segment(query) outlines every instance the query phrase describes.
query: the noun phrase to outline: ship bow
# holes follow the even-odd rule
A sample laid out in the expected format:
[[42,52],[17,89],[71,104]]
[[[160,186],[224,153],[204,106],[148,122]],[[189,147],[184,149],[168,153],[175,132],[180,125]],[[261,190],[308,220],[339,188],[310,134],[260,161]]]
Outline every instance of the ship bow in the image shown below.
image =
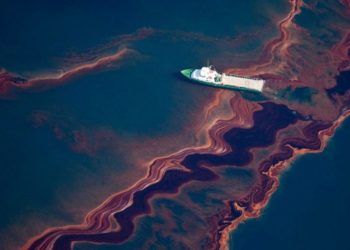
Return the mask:
[[193,69],[183,69],[185,70],[181,70],[181,74],[186,77],[189,78],[191,78],[191,75],[193,71]]

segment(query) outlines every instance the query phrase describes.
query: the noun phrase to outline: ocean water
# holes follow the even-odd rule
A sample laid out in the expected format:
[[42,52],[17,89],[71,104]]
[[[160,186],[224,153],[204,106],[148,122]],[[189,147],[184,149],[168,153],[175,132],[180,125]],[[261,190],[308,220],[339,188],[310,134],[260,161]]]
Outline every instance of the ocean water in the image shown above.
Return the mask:
[[350,173],[349,164],[350,158],[347,145],[350,138],[350,122],[348,118],[337,131],[335,135],[329,142],[323,153],[306,155],[298,158],[282,176],[281,184],[260,218],[249,220],[239,226],[238,230],[231,234],[230,247],[236,250],[265,249],[272,250],[276,249],[294,250],[315,249],[324,250],[335,249],[344,250],[349,249],[348,228],[350,221],[348,214],[350,207],[350,188],[349,179]]
[[[119,35],[130,34],[141,28],[152,28],[157,30],[189,32],[200,33],[218,38],[234,38],[245,33],[254,32],[260,28],[262,33],[266,32],[265,28],[272,24],[269,16],[265,16],[264,9],[268,9],[272,13],[283,16],[288,10],[289,5],[279,0],[274,0],[265,6],[258,4],[254,1],[232,1],[222,0],[214,4],[207,0],[200,3],[195,1],[188,1],[166,2],[158,0],[146,1],[106,1],[102,3],[98,1],[55,1],[51,2],[43,1],[30,2],[18,0],[14,1],[2,1],[2,7],[0,11],[1,38],[0,49],[0,66],[17,73],[29,73],[46,70],[57,66],[62,58],[73,53],[79,53],[103,45]],[[165,47],[154,44],[153,51],[157,55],[157,49]],[[192,62],[183,57],[182,61],[192,67]],[[172,47],[174,53],[181,44]],[[196,54],[189,54],[189,58],[196,57]],[[169,54],[167,58],[172,59],[173,55]],[[201,45],[193,43],[191,47]],[[203,59],[206,63],[207,56]],[[269,32],[274,32],[270,28]],[[177,58],[181,59],[180,54]]]
[[[204,119],[203,109],[219,90],[196,85],[179,76],[180,69],[200,66],[210,61],[220,70],[237,67],[247,61],[256,59],[266,43],[280,36],[278,22],[286,16],[291,6],[288,1],[276,0],[265,2],[252,0],[186,1],[139,0],[123,1],[6,1],[1,2],[0,15],[0,68],[25,79],[54,77],[80,65],[86,65],[126,48],[133,52],[128,58],[84,72],[52,86],[49,80],[42,89],[30,89],[0,100],[1,204],[0,249],[16,249],[30,238],[50,227],[81,223],[85,215],[111,195],[132,186],[147,173],[147,160],[160,156],[153,151],[165,152],[168,147],[183,147],[182,141],[194,143],[195,122]],[[322,154],[301,156],[282,176],[281,185],[260,219],[249,220],[232,233],[230,248],[239,250],[260,249],[347,249],[347,233],[349,202],[347,142],[350,137],[350,120],[343,124]],[[248,162],[250,154],[241,154],[234,163],[222,161],[223,157],[215,156],[218,165],[225,164],[220,181],[215,182],[211,174],[207,184],[196,181],[184,187],[174,196],[167,193],[177,183],[185,182],[180,172],[160,183],[164,196],[156,198],[157,184],[149,187],[149,194],[138,193],[140,208],[134,208],[145,213],[147,204],[151,204],[152,212],[135,219],[135,232],[130,234],[130,241],[115,245],[77,244],[76,249],[137,249],[142,244],[150,249],[168,248],[182,249],[184,242],[200,245],[205,249],[207,242],[200,241],[204,234],[209,239],[208,227],[226,224],[215,217],[232,197],[247,193],[258,179],[253,167],[237,169],[241,162]],[[246,136],[239,142],[233,133],[229,141],[244,149],[274,143],[274,131],[294,122],[295,112],[270,103],[272,116],[257,125],[262,130],[241,130]],[[313,39],[323,39],[320,50],[331,47],[340,34],[319,27],[318,18],[324,20],[323,25],[329,25],[329,19],[336,17],[336,13],[315,16],[314,11],[304,10],[294,21],[309,31]],[[314,88],[300,88],[282,96],[298,104],[314,106],[312,97]],[[295,45],[296,57],[308,52],[308,46],[299,48]],[[200,165],[200,154],[194,154],[192,159]],[[65,247],[65,240],[75,235],[61,236],[61,242]],[[254,100],[258,97],[246,94],[247,99]],[[273,127],[268,124],[273,118],[277,120]],[[272,111],[282,109],[280,116]],[[131,232],[134,225],[126,223]],[[320,3],[323,11],[329,7]],[[278,62],[282,54],[272,59]],[[286,131],[292,135],[299,131]],[[283,114],[293,117],[288,120]],[[90,238],[100,237],[98,233]],[[316,49],[315,54],[323,54]]]
[[[258,29],[262,30],[260,38],[266,39],[277,33],[276,26],[263,11],[265,7],[277,16],[287,13],[289,5],[281,1],[274,1],[263,7],[254,1],[189,2],[185,1],[167,2],[154,0],[149,1],[43,1],[2,1],[0,11],[0,67],[25,78],[54,74],[68,69],[76,64],[84,63],[84,55],[100,57],[99,51],[106,52],[105,45],[119,40],[119,36],[133,34],[144,28],[153,30],[156,35],[147,39],[130,42],[109,48],[109,52],[126,46],[138,52],[141,56],[115,69],[88,73],[70,80],[63,85],[36,92],[22,93],[14,99],[0,100],[0,125],[1,177],[2,188],[0,192],[2,200],[0,211],[4,216],[0,223],[1,244],[10,246],[14,242],[22,244],[31,236],[40,232],[48,226],[76,223],[84,216],[81,206],[85,206],[85,212],[97,205],[111,193],[120,190],[126,184],[106,184],[106,177],[133,171],[127,161],[128,149],[118,148],[117,152],[99,151],[93,155],[71,150],[77,139],[73,136],[75,131],[111,131],[121,137],[123,141],[134,141],[181,132],[193,118],[193,112],[200,109],[217,91],[203,87],[200,92],[196,85],[184,81],[176,73],[183,68],[204,65],[208,59],[224,66],[223,59],[233,54],[257,50],[262,46],[263,40],[248,41],[239,45],[231,44],[231,39],[253,33]],[[35,114],[44,114],[45,123],[37,125],[35,121]],[[144,172],[134,173],[133,178],[138,179]]]

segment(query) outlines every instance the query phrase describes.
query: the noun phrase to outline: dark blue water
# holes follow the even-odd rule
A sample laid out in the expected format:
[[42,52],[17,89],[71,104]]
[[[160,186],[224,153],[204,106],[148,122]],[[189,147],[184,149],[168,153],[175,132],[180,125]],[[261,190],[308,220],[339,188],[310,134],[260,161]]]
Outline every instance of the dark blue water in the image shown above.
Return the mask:
[[[66,142],[57,140],[52,130],[54,125],[63,125],[68,132],[79,130],[109,129],[127,140],[142,139],[179,133],[190,123],[194,113],[198,112],[215,91],[210,88],[200,88],[179,78],[175,73],[184,68],[202,66],[208,59],[226,62],[233,55],[249,51],[254,54],[269,39],[279,33],[271,15],[282,16],[288,11],[289,5],[284,1],[276,0],[263,5],[254,1],[183,1],[164,2],[160,0],[124,1],[18,1],[1,1],[0,16],[0,67],[23,76],[34,76],[68,69],[72,66],[68,62],[72,55],[85,55],[95,51],[124,34],[134,34],[140,28],[151,28],[158,34],[148,39],[123,45],[139,52],[141,56],[119,68],[87,74],[70,81],[65,85],[37,93],[23,93],[16,100],[0,100],[0,113],[1,191],[2,204],[0,211],[4,216],[0,224],[0,245],[9,240],[22,243],[29,237],[49,226],[76,223],[75,216],[83,217],[82,213],[67,210],[63,202],[69,202],[69,196],[82,205],[86,199],[95,201],[88,204],[90,209],[106,198],[107,193],[102,191],[95,195],[90,195],[90,189],[106,185],[106,176],[124,172],[132,168],[122,160],[129,154],[122,148],[115,154],[92,157],[74,152]],[[50,114],[50,125],[39,128],[33,126],[32,115],[37,111]],[[231,40],[252,33],[258,34],[259,39],[251,39],[245,43],[234,45]],[[118,191],[118,183],[112,183],[111,193]],[[111,49],[114,54],[118,50],[117,46]],[[16,231],[16,227],[22,228],[23,232]],[[32,227],[32,220],[39,228]]]
[[[134,33],[138,28],[149,27],[158,30],[193,32],[203,33],[208,36],[233,38],[243,34],[261,29],[263,33],[267,31],[262,29],[271,24],[270,17],[265,16],[264,9],[269,10],[268,12],[282,15],[288,11],[289,5],[279,0],[271,1],[266,7],[253,1],[233,1],[221,0],[214,3],[208,0],[199,2],[182,0],[173,2],[159,0],[123,1],[75,1],[39,1],[31,2],[19,0],[11,1],[6,0],[1,2],[0,17],[0,67],[4,67],[12,71],[29,73],[34,70],[44,70],[59,65],[59,59],[71,53],[86,51],[104,44],[119,35]],[[270,35],[273,30],[268,30]]]
[[348,150],[348,145],[350,138],[350,120],[348,119],[338,130],[323,153],[302,156],[292,165],[291,169],[286,171],[281,178],[281,185],[278,190],[273,196],[268,206],[264,211],[261,218],[250,220],[240,225],[237,231],[233,233],[230,245],[232,249],[237,250],[265,249],[273,250],[277,249],[292,250],[316,249],[320,250],[333,249],[345,250],[349,249],[348,229],[350,222],[349,214],[350,204],[350,170],[349,166],[350,158]]

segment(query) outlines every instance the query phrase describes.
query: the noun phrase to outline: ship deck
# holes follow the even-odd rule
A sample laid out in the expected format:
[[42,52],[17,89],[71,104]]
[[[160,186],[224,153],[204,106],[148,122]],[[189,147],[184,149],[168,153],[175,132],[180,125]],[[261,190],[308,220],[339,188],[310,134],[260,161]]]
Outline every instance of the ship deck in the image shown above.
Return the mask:
[[259,79],[251,79],[242,77],[238,77],[233,75],[230,75],[222,74],[222,84],[231,86],[236,87],[242,88],[255,90],[261,92],[264,86],[265,82],[265,80]]

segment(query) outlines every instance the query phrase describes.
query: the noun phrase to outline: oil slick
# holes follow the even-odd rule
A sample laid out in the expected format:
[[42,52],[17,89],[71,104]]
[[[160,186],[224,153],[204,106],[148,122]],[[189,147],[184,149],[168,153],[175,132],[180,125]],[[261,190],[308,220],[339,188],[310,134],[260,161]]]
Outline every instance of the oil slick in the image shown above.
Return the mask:
[[[238,93],[229,93],[221,90],[205,105],[201,127],[193,122],[196,143],[159,155],[154,155],[145,163],[146,174],[130,186],[113,194],[98,206],[86,214],[82,223],[48,228],[41,233],[31,238],[23,245],[22,249],[71,249],[75,246],[108,243],[116,244],[116,249],[136,245],[142,250],[160,242],[187,249],[228,249],[228,235],[247,219],[259,217],[279,183],[279,174],[300,154],[322,151],[329,137],[333,135],[336,129],[350,113],[349,77],[349,54],[350,48],[348,31],[350,14],[348,2],[336,3],[327,0],[318,7],[300,0],[292,0],[289,13],[278,22],[279,35],[267,42],[257,60],[243,62],[244,68],[226,68],[225,72],[254,76],[261,76],[267,79],[267,85],[276,90],[269,100],[250,101]],[[121,48],[117,53],[103,56],[91,63],[83,64],[57,76],[27,80],[4,71],[0,75],[0,97],[7,98],[15,96],[17,92],[39,90],[63,84],[72,77],[105,67],[113,63],[122,63],[128,56],[137,55],[136,50]],[[56,138],[68,143],[74,152],[94,156],[98,150],[115,147],[113,140],[120,138],[111,132],[94,132],[90,136],[86,130],[73,134],[75,144],[64,138],[68,135],[57,130]],[[330,13],[323,21],[325,26],[316,31],[327,37],[328,30],[336,29],[338,36],[330,38],[329,44],[323,44],[320,37],[312,35],[303,18],[319,8]],[[47,124],[47,117],[38,112],[35,116],[37,128]],[[152,30],[152,36],[171,37],[171,32]],[[337,22],[326,25],[335,15],[339,15]],[[169,143],[171,139],[162,141],[154,137],[155,142]],[[88,140],[100,140],[98,144],[94,145]],[[147,239],[142,238],[142,232],[147,234]],[[136,154],[133,161],[140,160]],[[146,233],[142,228],[148,228]],[[189,37],[194,34],[186,33]],[[144,39],[149,36],[140,36]],[[191,228],[197,229],[194,233]]]

